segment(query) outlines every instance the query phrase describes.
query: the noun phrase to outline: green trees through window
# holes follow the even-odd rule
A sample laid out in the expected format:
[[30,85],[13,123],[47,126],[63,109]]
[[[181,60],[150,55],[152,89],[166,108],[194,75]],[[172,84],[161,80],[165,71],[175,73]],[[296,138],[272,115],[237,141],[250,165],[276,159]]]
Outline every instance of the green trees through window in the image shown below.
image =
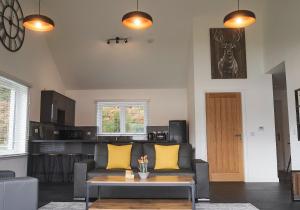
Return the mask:
[[3,87],[0,87],[0,146],[6,146],[8,142],[9,134],[9,128],[10,112],[11,100],[10,102],[11,96],[11,90],[7,88]]
[[102,107],[102,132],[107,133],[119,133],[120,131],[120,108],[117,106],[106,106]]
[[100,128],[98,132],[99,135],[104,134],[146,134],[146,124],[147,120],[146,103],[144,102],[137,103],[129,102],[119,102],[121,103],[113,102],[98,102],[97,109],[98,109],[97,114],[98,118],[97,119],[98,128]]
[[143,133],[144,131],[144,116],[145,112],[144,111],[144,107],[140,106],[129,106],[127,107],[126,108],[126,114],[125,121],[126,129],[126,133]]

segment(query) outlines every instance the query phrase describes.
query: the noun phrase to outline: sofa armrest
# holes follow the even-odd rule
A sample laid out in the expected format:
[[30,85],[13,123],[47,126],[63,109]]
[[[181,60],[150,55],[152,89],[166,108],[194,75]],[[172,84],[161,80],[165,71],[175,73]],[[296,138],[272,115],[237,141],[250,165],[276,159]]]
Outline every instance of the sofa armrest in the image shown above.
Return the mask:
[[9,179],[0,181],[0,203],[2,203],[2,206],[4,210],[15,210],[19,209],[26,210],[37,210],[38,206],[38,180],[35,178],[27,177],[23,177],[21,178]]
[[74,198],[83,198],[85,197],[86,183],[87,177],[87,173],[92,170],[95,169],[95,161],[93,160],[86,160],[84,161],[78,162],[74,164]]
[[209,167],[208,162],[198,159],[194,159],[193,162],[193,169],[196,175],[195,177],[196,185],[196,198],[199,199],[209,199],[209,193],[210,195],[209,186]]

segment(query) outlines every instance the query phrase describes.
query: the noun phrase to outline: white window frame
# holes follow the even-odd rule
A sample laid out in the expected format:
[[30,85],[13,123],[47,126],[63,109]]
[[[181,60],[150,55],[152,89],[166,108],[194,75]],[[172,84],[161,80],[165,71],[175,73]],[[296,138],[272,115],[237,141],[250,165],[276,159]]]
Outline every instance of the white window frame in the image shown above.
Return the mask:
[[[100,136],[133,136],[146,135],[147,131],[148,119],[148,102],[146,101],[138,101],[134,100],[136,101],[98,101],[96,102],[97,112],[97,135]],[[126,126],[125,128],[126,123],[126,119],[125,112],[127,106],[143,106],[144,108],[144,132],[140,133],[130,133],[126,132]],[[101,112],[103,106],[116,106],[120,107],[120,132],[116,133],[114,133],[102,132],[102,110]]]
[[[14,79],[9,79],[12,77],[5,75],[4,77],[0,72],[0,86],[11,90],[11,99],[10,110],[8,135],[7,144],[0,145],[0,158],[4,158],[12,156],[27,155],[28,132],[28,128],[29,122],[28,118],[29,102],[29,90],[30,86],[29,85]],[[20,125],[22,125],[21,133],[20,130]],[[26,104],[26,107],[23,107],[24,103]],[[24,108],[25,109],[20,109],[20,106]]]

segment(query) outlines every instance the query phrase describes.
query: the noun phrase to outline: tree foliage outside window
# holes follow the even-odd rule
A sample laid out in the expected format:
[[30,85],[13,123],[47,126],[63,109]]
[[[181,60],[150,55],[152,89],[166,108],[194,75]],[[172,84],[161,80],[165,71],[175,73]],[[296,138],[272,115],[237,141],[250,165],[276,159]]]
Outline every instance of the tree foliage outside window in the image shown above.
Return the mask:
[[126,108],[126,119],[125,117],[126,123],[126,133],[143,133],[144,131],[144,114],[145,114],[143,106],[129,106],[127,107]]
[[120,131],[120,108],[117,106],[106,106],[102,107],[102,132],[107,133],[119,133]]
[[0,145],[2,146],[6,146],[8,142],[9,135],[10,119],[10,113],[11,100],[10,102],[11,96],[11,90],[7,88],[3,87],[0,87]]
[[97,115],[98,135],[133,135],[137,134],[138,135],[146,133],[147,119],[147,103],[143,102],[97,102]]

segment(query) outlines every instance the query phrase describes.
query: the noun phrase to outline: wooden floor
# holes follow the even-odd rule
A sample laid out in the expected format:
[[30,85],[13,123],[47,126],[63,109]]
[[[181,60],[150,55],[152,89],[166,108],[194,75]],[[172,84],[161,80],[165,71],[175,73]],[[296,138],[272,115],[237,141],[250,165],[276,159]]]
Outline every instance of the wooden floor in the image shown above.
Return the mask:
[[126,210],[138,209],[141,210],[191,210],[192,208],[192,204],[190,201],[186,200],[167,200],[151,199],[153,200],[145,199],[141,200],[133,199],[101,199],[103,200],[98,200],[91,205],[89,209],[90,210],[121,210],[119,209]]
[[[289,183],[284,182],[282,183],[211,183],[211,202],[218,203],[250,203],[252,204],[261,210],[300,210],[300,202],[291,202],[291,187]],[[73,202],[73,184],[39,184],[39,207],[43,206],[50,202]]]

